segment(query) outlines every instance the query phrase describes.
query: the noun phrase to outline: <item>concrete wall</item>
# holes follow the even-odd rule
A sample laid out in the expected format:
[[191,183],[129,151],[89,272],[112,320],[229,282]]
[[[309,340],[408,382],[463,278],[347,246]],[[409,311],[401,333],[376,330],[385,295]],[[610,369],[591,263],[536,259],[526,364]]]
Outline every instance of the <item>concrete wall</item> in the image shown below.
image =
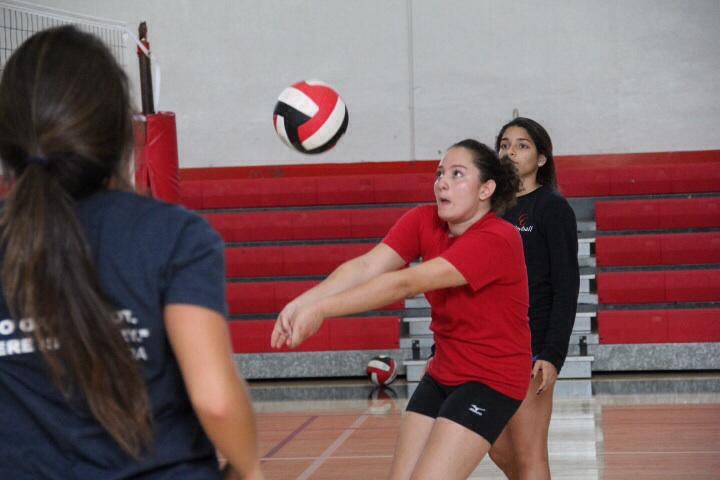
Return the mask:
[[[511,118],[513,108],[540,121],[549,129],[559,154],[573,154],[718,149],[720,138],[714,127],[720,123],[720,95],[716,92],[720,73],[720,3],[716,0],[614,0],[486,1],[460,0],[368,0],[361,2],[334,0],[209,0],[205,2],[185,0],[34,0],[40,5],[126,22],[134,32],[140,20],[148,20],[151,44],[162,66],[161,109],[177,112],[181,162],[183,167],[431,159],[452,142],[470,136],[491,143],[501,123]],[[349,106],[350,124],[346,137],[332,151],[314,158],[294,153],[278,140],[272,127],[272,112],[277,95],[286,85],[305,78],[318,78],[335,86]],[[128,51],[128,71],[134,80],[138,76],[133,46]]]

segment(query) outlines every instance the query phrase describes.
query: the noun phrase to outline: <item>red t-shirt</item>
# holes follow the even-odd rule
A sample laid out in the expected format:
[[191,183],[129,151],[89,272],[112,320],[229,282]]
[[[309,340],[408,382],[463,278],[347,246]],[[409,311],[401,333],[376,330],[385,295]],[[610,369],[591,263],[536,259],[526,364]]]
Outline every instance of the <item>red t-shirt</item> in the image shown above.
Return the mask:
[[514,226],[489,212],[459,237],[451,236],[446,223],[438,217],[436,206],[430,205],[414,208],[401,217],[382,241],[392,248],[408,263],[420,257],[427,260],[440,256],[449,262],[464,276],[469,284],[463,286],[432,291],[425,294],[432,308],[432,321],[430,327],[434,334],[436,353],[428,368],[428,372],[436,381],[446,385],[458,385],[471,381],[480,382],[510,397],[520,400],[524,398],[529,384],[531,371],[531,346],[528,316],[528,284],[521,237]]

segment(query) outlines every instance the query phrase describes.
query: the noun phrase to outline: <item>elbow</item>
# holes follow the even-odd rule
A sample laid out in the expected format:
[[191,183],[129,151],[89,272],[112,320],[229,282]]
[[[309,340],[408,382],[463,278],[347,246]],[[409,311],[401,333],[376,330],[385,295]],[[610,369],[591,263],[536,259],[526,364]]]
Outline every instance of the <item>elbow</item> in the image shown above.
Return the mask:
[[408,270],[401,272],[398,276],[397,282],[395,286],[397,292],[398,292],[397,296],[402,299],[414,297],[424,292],[425,290],[416,280],[413,276],[409,275],[409,268]]
[[230,392],[221,392],[211,393],[207,392],[191,397],[191,403],[198,417],[208,421],[222,421],[228,419],[240,407],[239,403]]

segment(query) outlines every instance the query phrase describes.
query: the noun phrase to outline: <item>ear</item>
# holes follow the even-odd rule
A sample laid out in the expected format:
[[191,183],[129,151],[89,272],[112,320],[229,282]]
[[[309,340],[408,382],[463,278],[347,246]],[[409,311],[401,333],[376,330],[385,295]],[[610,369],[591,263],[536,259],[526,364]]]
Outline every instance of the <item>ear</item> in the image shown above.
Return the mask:
[[484,201],[489,199],[494,193],[496,189],[496,181],[491,179],[481,184],[479,192],[479,198]]
[[541,167],[546,164],[547,160],[547,159],[544,154],[543,156],[542,154],[538,156],[538,164],[537,162],[538,167]]

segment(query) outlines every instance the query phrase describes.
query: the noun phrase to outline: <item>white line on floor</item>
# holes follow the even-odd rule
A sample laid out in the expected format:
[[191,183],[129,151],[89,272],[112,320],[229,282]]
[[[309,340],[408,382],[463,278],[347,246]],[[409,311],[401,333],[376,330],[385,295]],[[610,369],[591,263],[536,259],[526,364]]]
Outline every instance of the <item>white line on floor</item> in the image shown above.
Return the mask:
[[364,414],[355,420],[351,426],[340,434],[340,436],[319,456],[313,462],[296,480],[306,480],[339,448],[355,430],[359,428],[369,416]]

